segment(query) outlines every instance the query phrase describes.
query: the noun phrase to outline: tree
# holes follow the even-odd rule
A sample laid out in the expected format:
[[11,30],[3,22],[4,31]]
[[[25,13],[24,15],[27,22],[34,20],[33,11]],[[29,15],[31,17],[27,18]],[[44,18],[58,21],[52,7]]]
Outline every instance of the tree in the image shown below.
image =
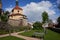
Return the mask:
[[9,12],[7,10],[5,13],[1,14],[0,19],[1,19],[0,26],[1,24],[0,29],[6,30],[5,31],[7,32],[8,32],[8,30],[10,35],[11,26],[7,23],[9,18],[9,14],[8,16]]
[[58,17],[57,22],[59,23],[54,27],[60,28],[60,17]]
[[37,23],[36,21],[33,25],[33,29],[37,29],[37,30],[41,28],[42,27],[42,23],[41,23],[37,21]]
[[60,24],[60,18],[59,16],[57,20],[58,24]]
[[44,24],[46,22],[50,19],[48,17],[48,13],[44,11],[42,14],[42,18]]
[[7,11],[2,15],[1,16],[1,21],[3,22],[7,22],[9,18],[9,14],[8,16],[9,12]]

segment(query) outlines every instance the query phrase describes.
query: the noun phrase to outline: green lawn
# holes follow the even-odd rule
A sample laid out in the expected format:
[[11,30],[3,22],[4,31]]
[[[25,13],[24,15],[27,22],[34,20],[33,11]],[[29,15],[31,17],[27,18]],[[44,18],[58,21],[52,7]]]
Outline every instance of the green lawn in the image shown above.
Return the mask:
[[21,35],[31,37],[33,37],[31,36],[35,33],[34,32],[38,31],[39,32],[43,32],[40,30],[33,30],[26,32],[18,34]]
[[6,34],[9,33],[4,30],[0,30],[0,35],[5,34]]
[[23,39],[12,36],[6,36],[8,37],[4,37],[0,38],[0,40],[25,40]]
[[[45,38],[43,39],[48,40],[60,40],[60,34],[57,33],[50,30],[48,30],[46,36],[45,34]],[[37,30],[30,30],[32,31],[22,33],[18,35],[22,35],[32,37],[32,34]],[[43,31],[38,30],[41,32]]]
[[45,40],[60,40],[60,34],[57,33],[50,30],[48,30],[48,32],[45,36]]
[[19,35],[28,36],[32,36],[32,34],[33,34],[35,30],[33,30],[31,31],[22,33]]

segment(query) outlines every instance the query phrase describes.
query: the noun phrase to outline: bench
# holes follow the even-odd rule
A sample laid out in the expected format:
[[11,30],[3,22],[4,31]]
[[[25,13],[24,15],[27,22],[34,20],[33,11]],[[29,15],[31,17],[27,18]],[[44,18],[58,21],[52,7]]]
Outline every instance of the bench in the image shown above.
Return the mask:
[[44,33],[34,32],[32,36],[32,37],[36,37],[41,39],[44,38]]

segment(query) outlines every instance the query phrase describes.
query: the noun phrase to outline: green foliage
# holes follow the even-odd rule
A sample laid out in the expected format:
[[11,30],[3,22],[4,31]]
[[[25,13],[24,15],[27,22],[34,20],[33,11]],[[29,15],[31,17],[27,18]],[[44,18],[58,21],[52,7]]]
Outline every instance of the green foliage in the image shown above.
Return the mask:
[[23,40],[25,39],[15,37],[13,36],[6,36],[8,37],[4,37],[0,38],[0,40]]
[[21,26],[15,27],[15,26],[10,29],[16,32],[27,30],[30,30],[30,27],[26,26]]
[[0,34],[5,34],[9,33],[10,30],[12,32],[13,31],[11,25],[7,24],[9,23],[4,22],[0,22]]
[[[60,34],[59,34],[48,29],[47,28],[47,33],[44,37],[44,40],[60,40]],[[26,32],[18,34],[20,35],[32,37],[32,36],[34,33],[35,32],[37,31],[36,30],[33,30]],[[44,32],[41,30],[37,30],[38,31],[40,31],[41,34],[41,31]]]
[[6,11],[4,14],[8,16],[9,15],[9,11]]
[[59,23],[54,27],[60,28],[60,17],[58,17],[57,22]]
[[42,25],[43,24],[39,22],[35,22],[33,25],[33,29],[41,29]]
[[60,17],[58,17],[57,21],[60,25]]
[[[0,17],[1,22],[0,20],[0,30],[5,30],[5,32],[8,32],[9,31],[11,26],[7,23],[7,22],[9,18],[8,16],[9,12],[7,10],[4,14],[4,11],[2,15],[2,11]],[[0,34],[4,34],[6,33],[2,32]]]
[[27,32],[21,33],[19,33],[19,35],[28,36],[28,37],[32,37],[33,33],[34,35],[35,30],[32,30]]
[[43,23],[47,22],[49,18],[48,17],[48,13],[47,12],[43,12],[42,15],[42,17]]
[[45,34],[44,40],[60,40],[60,34],[52,31],[50,30],[48,30],[46,36]]
[[4,30],[0,29],[0,35],[7,34],[8,34],[8,32]]
[[2,15],[1,18],[2,23],[3,22],[7,22],[8,18],[7,19],[7,15]]
[[[44,31],[42,30],[30,30],[32,31],[28,31],[23,33],[19,33],[19,35],[21,35],[31,37],[36,33],[34,32],[39,32],[40,33]],[[35,37],[38,38],[40,37]]]
[[8,16],[9,12],[7,10],[5,13],[4,12],[2,16],[1,14],[1,21],[3,22],[7,22],[9,18]]

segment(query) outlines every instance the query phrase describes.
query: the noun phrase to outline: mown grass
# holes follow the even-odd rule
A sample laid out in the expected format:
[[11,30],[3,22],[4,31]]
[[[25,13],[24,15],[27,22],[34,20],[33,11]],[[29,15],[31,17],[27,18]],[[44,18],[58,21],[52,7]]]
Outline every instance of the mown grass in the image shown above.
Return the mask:
[[23,40],[25,39],[15,37],[13,36],[6,36],[8,37],[4,37],[0,38],[0,40]]
[[60,40],[60,34],[52,31],[50,30],[46,31],[48,32],[45,36],[44,40]]
[[6,34],[10,33],[4,30],[0,30],[0,35]]
[[36,32],[42,32],[44,30],[40,31],[42,30],[32,30],[27,32],[21,33],[19,33],[19,35],[28,36],[28,37],[32,37],[32,35]]
[[[47,32],[48,33],[44,36],[44,40],[60,40],[60,34],[52,31],[48,29]],[[40,33],[44,31],[38,30],[32,30],[30,31],[19,34],[20,35],[32,37],[32,35],[33,35],[35,31],[39,31]]]

